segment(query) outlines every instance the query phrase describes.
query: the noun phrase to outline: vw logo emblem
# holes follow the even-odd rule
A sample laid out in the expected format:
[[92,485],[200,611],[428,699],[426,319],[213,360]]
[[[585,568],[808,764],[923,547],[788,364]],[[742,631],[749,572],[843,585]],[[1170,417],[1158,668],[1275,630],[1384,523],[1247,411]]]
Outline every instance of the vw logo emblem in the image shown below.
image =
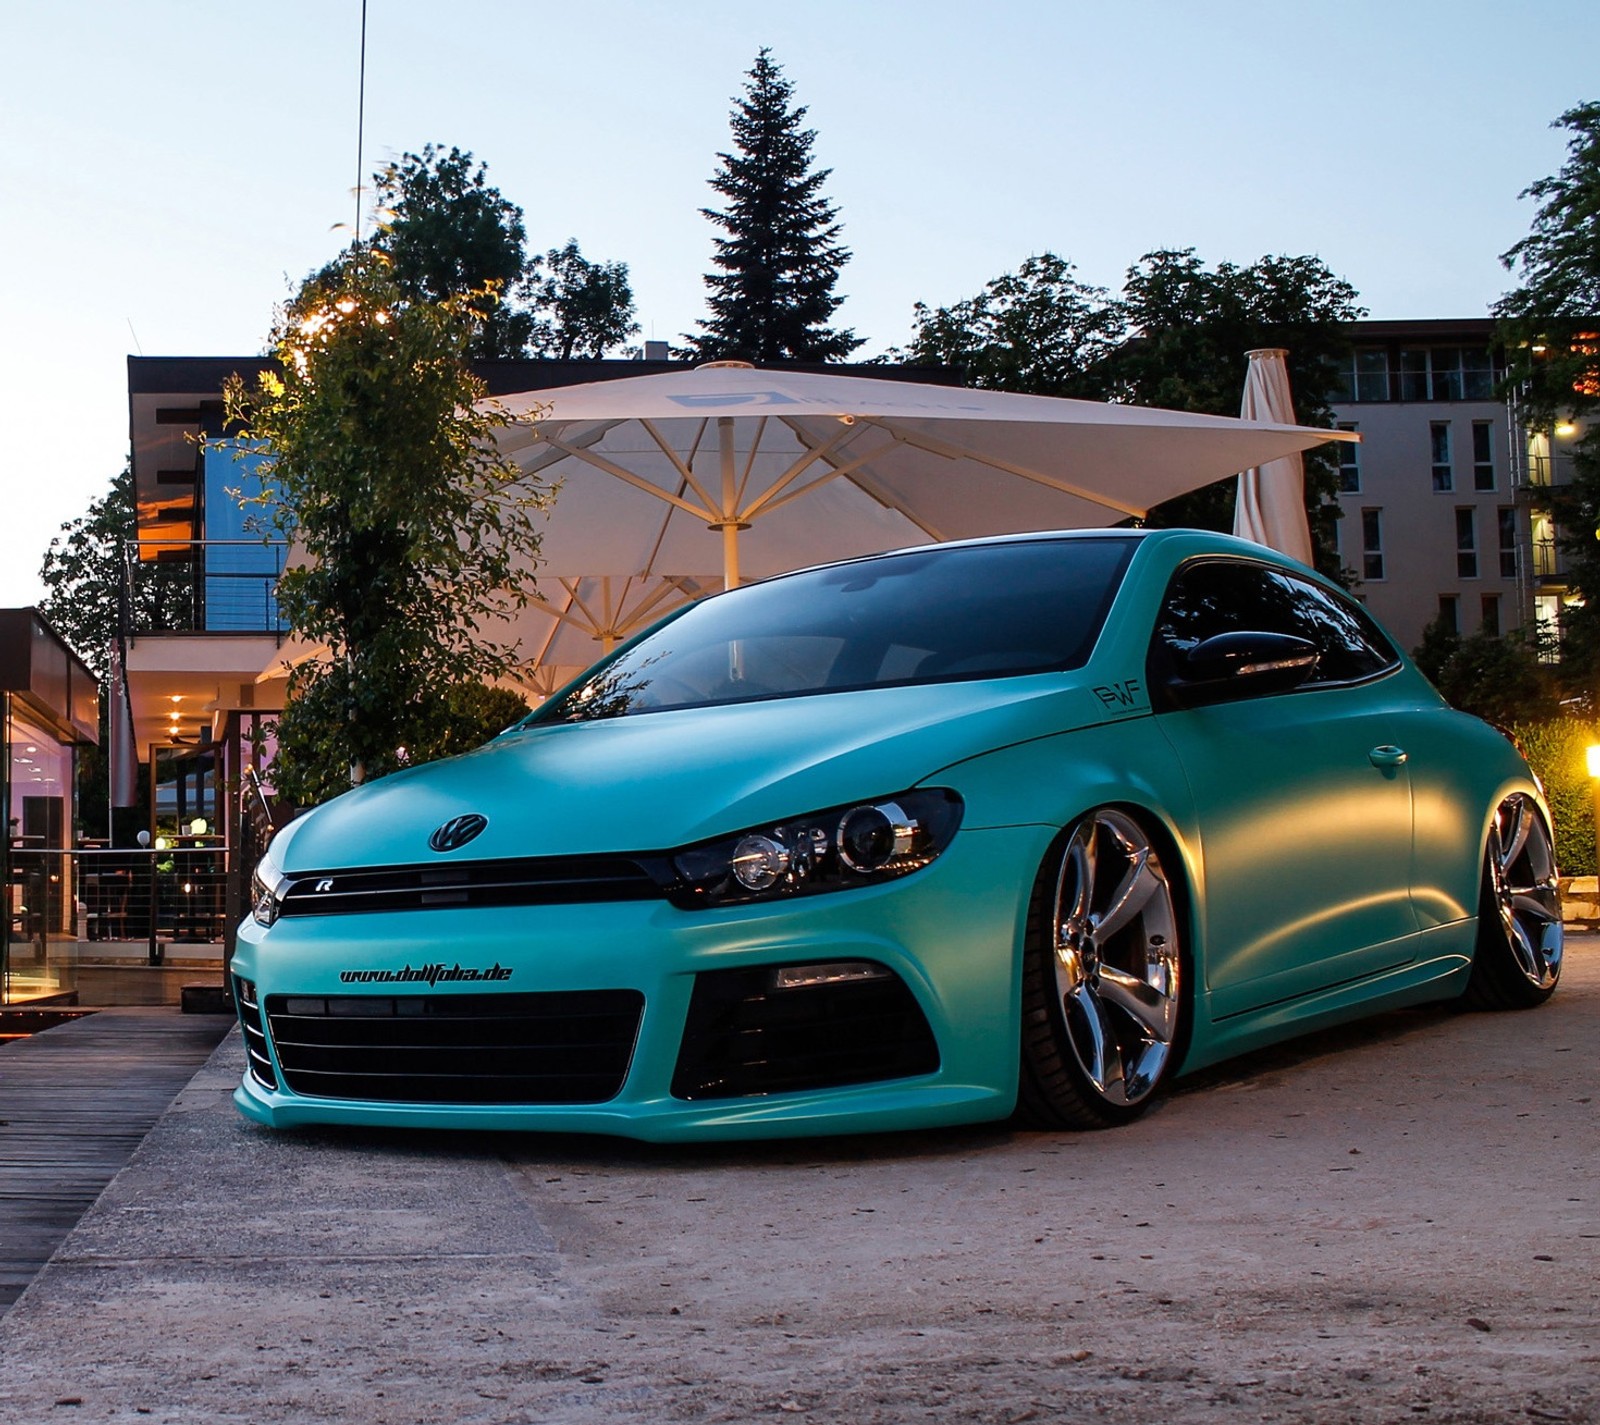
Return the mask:
[[457,849],[471,841],[485,829],[488,823],[487,818],[475,813],[456,817],[448,821],[435,830],[429,838],[429,846],[437,852],[448,852]]

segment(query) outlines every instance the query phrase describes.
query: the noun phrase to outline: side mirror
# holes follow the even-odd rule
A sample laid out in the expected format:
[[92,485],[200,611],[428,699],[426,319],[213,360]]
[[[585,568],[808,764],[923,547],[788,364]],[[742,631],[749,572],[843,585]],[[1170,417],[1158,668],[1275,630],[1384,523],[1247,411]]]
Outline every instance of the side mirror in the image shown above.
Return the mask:
[[1309,679],[1321,655],[1315,644],[1296,636],[1267,632],[1239,631],[1220,634],[1204,640],[1175,660],[1176,666],[1166,688],[1180,706],[1192,707],[1250,697],[1268,696],[1290,691]]

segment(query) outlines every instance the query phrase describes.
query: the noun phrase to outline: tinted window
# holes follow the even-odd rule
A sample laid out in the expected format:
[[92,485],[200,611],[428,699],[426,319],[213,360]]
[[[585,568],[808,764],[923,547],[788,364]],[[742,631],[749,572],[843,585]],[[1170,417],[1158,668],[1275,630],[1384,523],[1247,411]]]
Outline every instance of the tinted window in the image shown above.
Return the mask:
[[1158,620],[1152,648],[1152,680],[1158,685],[1174,665],[1173,659],[1207,638],[1224,632],[1257,631],[1291,634],[1316,644],[1321,655],[1309,686],[1351,682],[1370,677],[1394,665],[1398,658],[1392,646],[1361,605],[1292,575],[1260,564],[1226,561],[1205,561],[1183,567],[1171,583]]
[[534,721],[564,721],[882,686],[1014,675],[1079,667],[1089,656],[1136,540],[1104,537],[932,549],[876,558],[772,579],[705,600],[605,664],[535,716]]

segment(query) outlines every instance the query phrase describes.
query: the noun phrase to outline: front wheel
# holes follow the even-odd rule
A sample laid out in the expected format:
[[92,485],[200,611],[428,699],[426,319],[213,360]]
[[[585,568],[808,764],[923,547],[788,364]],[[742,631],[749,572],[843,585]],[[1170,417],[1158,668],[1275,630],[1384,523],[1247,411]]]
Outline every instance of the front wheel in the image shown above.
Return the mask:
[[1126,1122],[1141,1112],[1176,1062],[1183,1025],[1183,963],[1173,889],[1157,849],[1138,821],[1118,808],[1102,808],[1080,818],[1046,862],[1033,897],[1023,973],[1023,1016],[1019,1110],[1030,1120],[1043,1127],[1100,1128]]
[[1507,797],[1498,807],[1489,832],[1482,875],[1477,936],[1472,970],[1464,1000],[1469,1006],[1482,1009],[1524,1009],[1548,1000],[1559,979],[1563,955],[1562,909],[1550,833],[1532,797],[1519,793]]

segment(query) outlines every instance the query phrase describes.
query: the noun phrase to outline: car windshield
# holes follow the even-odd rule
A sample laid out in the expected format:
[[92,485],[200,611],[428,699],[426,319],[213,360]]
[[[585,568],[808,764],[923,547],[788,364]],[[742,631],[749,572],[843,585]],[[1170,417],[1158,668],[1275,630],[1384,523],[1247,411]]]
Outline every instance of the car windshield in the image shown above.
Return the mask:
[[1105,536],[931,548],[782,576],[706,599],[604,663],[532,716],[531,723],[574,721],[869,688],[1018,675],[1075,668],[1088,659],[1136,540]]

